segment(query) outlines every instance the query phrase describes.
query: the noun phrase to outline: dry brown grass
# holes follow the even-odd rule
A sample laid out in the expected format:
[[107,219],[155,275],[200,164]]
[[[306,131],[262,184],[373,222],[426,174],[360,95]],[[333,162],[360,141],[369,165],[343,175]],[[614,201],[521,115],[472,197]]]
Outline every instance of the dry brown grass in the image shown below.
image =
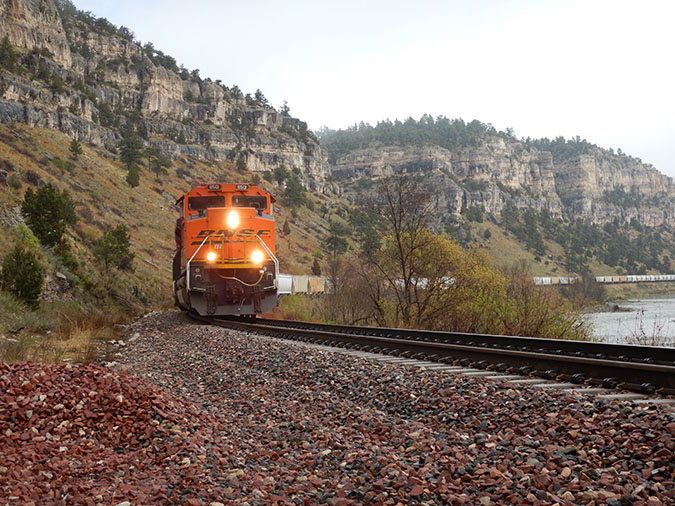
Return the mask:
[[[51,307],[45,307],[37,311],[29,311],[20,305],[14,308],[14,318],[0,320],[0,361],[15,362],[32,362],[53,363],[65,361],[88,363],[101,358],[98,352],[106,341],[120,338],[123,327],[135,316],[127,311],[117,310],[104,313],[95,313],[79,308],[69,308],[63,312]],[[5,293],[0,302],[6,302],[7,297]],[[3,309],[10,309],[5,303]]]
[[118,325],[127,323],[129,319],[129,314],[120,312],[114,312],[110,314],[89,315],[82,313],[71,315],[63,315],[62,323],[47,340],[49,346],[53,349],[56,356],[60,357],[60,360],[70,360],[87,363],[94,361],[97,357],[97,350],[101,344],[107,341],[119,338],[122,330]]

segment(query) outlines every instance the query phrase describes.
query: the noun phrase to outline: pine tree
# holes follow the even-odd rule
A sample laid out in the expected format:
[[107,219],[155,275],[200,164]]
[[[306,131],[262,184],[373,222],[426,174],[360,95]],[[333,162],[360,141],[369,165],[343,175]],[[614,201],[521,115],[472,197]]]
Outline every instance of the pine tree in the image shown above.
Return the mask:
[[21,211],[28,225],[40,242],[46,246],[56,246],[60,241],[67,225],[77,223],[77,217],[72,200],[66,190],[59,192],[55,186],[48,184],[41,186],[35,193],[30,187],[26,191]]
[[128,173],[126,178],[126,182],[133,188],[139,186],[140,182],[139,167],[134,163],[128,167]]
[[120,151],[120,160],[125,163],[127,167],[128,173],[126,180],[131,187],[138,187],[140,179],[139,169],[137,164],[140,160],[142,155],[143,141],[132,126],[128,126],[124,132],[121,139],[118,144]]
[[120,150],[120,158],[128,167],[132,164],[136,163],[141,159],[143,144],[142,140],[133,127],[134,126],[128,126],[122,134],[122,139],[118,142],[118,147]]
[[5,36],[0,43],[0,68],[4,68],[10,72],[16,72],[18,69],[18,56],[13,46],[10,42],[8,36]]
[[81,146],[79,142],[75,139],[73,139],[70,144],[69,149],[71,153],[73,159],[77,160],[79,156],[79,155],[83,154],[83,151]]
[[314,258],[314,261],[312,266],[311,271],[313,275],[320,276],[321,274],[321,269],[320,264],[318,258]]
[[39,305],[38,301],[44,280],[43,270],[36,256],[32,251],[24,249],[23,245],[17,245],[3,260],[2,267],[2,271],[0,275],[0,287],[12,293],[19,299],[23,301],[31,307],[35,308]]

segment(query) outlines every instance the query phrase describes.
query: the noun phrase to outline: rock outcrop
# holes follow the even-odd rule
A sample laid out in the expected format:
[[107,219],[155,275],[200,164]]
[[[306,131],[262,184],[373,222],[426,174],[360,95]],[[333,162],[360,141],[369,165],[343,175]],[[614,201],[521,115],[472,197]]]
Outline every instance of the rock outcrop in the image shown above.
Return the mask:
[[71,64],[71,51],[58,12],[52,0],[1,0],[0,5],[0,39],[7,37],[15,45],[26,49],[41,48],[46,49],[52,53],[54,62],[68,68]]
[[[511,202],[520,208],[531,208],[548,211],[553,218],[584,219],[600,224],[618,219],[621,224],[634,219],[646,226],[675,226],[675,185],[672,179],[631,157],[613,154],[599,148],[593,148],[590,153],[554,163],[551,153],[539,150],[527,144],[498,137],[491,137],[476,146],[452,151],[436,146],[388,146],[355,150],[338,159],[333,169],[333,176],[339,183],[361,178],[372,179],[401,173],[422,174],[433,186],[439,213],[446,213],[458,220],[469,207],[480,206],[488,213],[498,217],[506,204]],[[632,202],[617,202],[610,197],[614,190],[632,195]]]

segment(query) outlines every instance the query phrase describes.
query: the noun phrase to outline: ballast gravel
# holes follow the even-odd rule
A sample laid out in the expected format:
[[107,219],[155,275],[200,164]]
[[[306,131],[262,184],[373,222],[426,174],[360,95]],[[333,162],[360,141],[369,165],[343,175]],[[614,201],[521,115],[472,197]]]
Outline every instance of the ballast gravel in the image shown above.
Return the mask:
[[589,397],[503,385],[498,382],[382,363],[194,323],[180,313],[154,313],[132,324],[115,366],[10,364],[0,363],[0,504],[102,504],[106,505],[167,504],[207,505],[230,504],[531,504],[644,505],[675,504],[675,413],[661,406],[597,401]]

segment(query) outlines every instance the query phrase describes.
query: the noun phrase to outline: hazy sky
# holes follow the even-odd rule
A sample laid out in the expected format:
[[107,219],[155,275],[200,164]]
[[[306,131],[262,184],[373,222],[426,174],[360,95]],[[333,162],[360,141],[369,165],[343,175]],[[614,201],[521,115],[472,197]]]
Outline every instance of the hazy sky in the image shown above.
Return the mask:
[[73,0],[78,8],[132,29],[137,38],[174,57],[189,69],[199,68],[201,76],[219,79],[229,86],[237,84],[245,94],[259,88],[277,109],[287,99],[292,115],[306,121],[313,130],[320,127],[343,128],[361,121],[374,124],[383,119],[419,118],[423,113],[492,123],[497,129],[514,128],[518,137],[580,136],[603,147],[620,148],[675,178],[675,0],[407,0],[282,0],[191,0]]

